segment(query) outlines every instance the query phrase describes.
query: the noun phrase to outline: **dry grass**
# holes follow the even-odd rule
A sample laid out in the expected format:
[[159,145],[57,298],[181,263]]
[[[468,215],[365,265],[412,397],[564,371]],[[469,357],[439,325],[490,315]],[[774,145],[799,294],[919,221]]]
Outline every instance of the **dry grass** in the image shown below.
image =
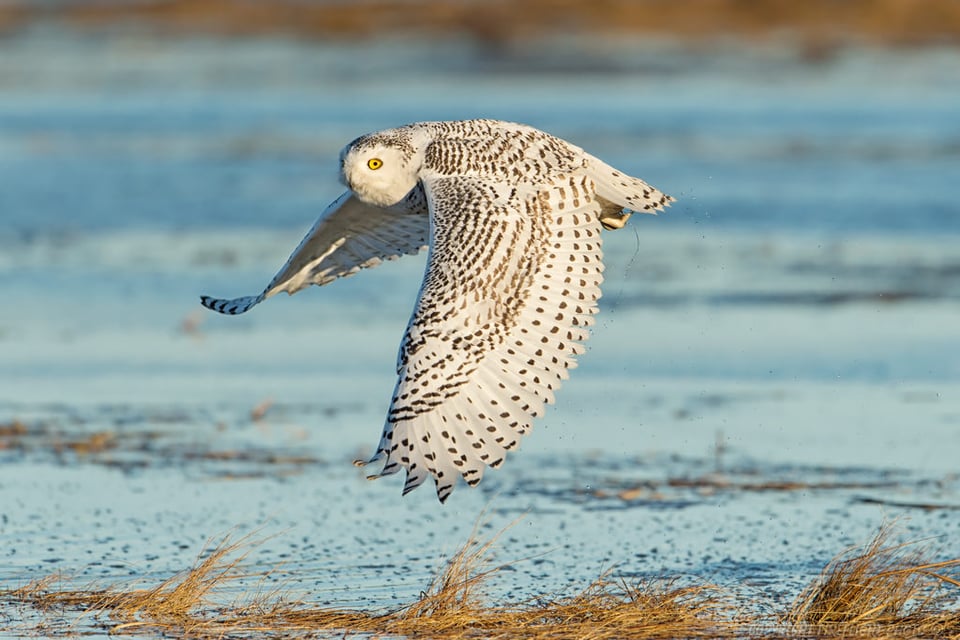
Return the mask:
[[466,635],[488,638],[498,637],[511,638],[686,638],[723,636],[721,611],[725,608],[712,587],[700,586],[678,587],[669,582],[641,584],[609,580],[606,575],[601,576],[578,595],[563,597],[546,597],[512,606],[487,606],[481,594],[482,585],[504,566],[491,566],[489,553],[498,536],[481,543],[475,530],[469,542],[454,555],[443,572],[436,576],[419,601],[396,613],[379,632],[414,637],[462,637]]
[[401,609],[380,613],[319,607],[285,599],[280,593],[258,594],[225,607],[213,596],[231,582],[250,575],[241,570],[243,542],[232,543],[225,539],[187,571],[148,589],[57,589],[60,577],[52,577],[0,595],[4,601],[29,604],[39,611],[62,616],[67,609],[90,617],[113,633],[159,633],[200,638],[233,636],[284,637],[328,632],[440,638],[484,637],[567,638],[692,638],[728,636],[724,629],[729,626],[719,614],[724,608],[712,588],[659,582],[643,585],[600,578],[573,597],[544,598],[511,606],[488,606],[480,589],[503,566],[492,566],[489,555],[497,536],[482,543],[475,534],[449,561],[417,601]]
[[[483,542],[475,532],[415,602],[397,610],[378,612],[329,608],[285,599],[282,593],[257,591],[231,604],[223,604],[224,589],[238,579],[252,577],[242,569],[243,552],[252,542],[223,540],[190,569],[149,589],[116,588],[71,590],[61,588],[61,577],[52,577],[0,595],[0,602],[25,604],[62,620],[66,611],[91,618],[94,624],[113,633],[186,636],[191,638],[320,636],[362,634],[419,638],[592,638],[836,638],[843,637],[960,639],[960,613],[946,606],[960,595],[960,559],[933,563],[924,559],[929,550],[916,545],[890,545],[891,528],[886,527],[861,551],[841,554],[827,566],[821,577],[801,594],[791,611],[777,622],[744,612],[770,609],[764,602],[741,603],[738,614],[729,598],[711,586],[685,586],[671,580],[635,584],[602,576],[574,596],[541,596],[535,600],[509,605],[490,605],[483,596],[483,587],[504,567],[492,564],[490,553],[498,534]],[[80,620],[69,625],[47,624],[41,629],[45,634],[76,635]]]
[[886,525],[867,546],[840,554],[831,561],[817,580],[801,593],[786,618],[795,628],[807,628],[821,634],[838,632],[886,635],[890,637],[960,638],[960,611],[951,611],[944,607],[960,598],[960,558],[946,561],[931,562],[929,549],[919,544],[890,544],[892,528]]
[[156,587],[116,593],[94,605],[93,609],[108,612],[112,618],[123,622],[111,628],[113,632],[139,627],[180,629],[190,635],[203,628],[206,616],[217,609],[211,596],[231,582],[246,576],[240,566],[245,556],[234,554],[244,546],[244,541],[230,544],[229,539],[225,539],[204,558],[199,559],[196,565],[189,571],[166,580]]
[[254,2],[247,0],[145,0],[138,2],[93,2],[61,3],[53,11],[44,3],[17,1],[0,4],[0,29],[15,30],[34,22],[53,19],[76,25],[100,26],[135,23],[172,31],[242,35],[280,32],[312,37],[353,39],[386,33],[465,35],[487,43],[515,42],[542,35],[611,33],[646,38],[674,38],[697,42],[730,38],[760,40],[786,35],[813,48],[860,41],[882,44],[943,43],[960,41],[960,4],[952,0],[768,0],[690,0],[681,3],[664,0],[529,0],[519,3],[508,0],[478,0],[455,2],[392,0],[367,0],[363,2],[307,3],[297,0]]
[[216,615],[217,609],[213,596],[235,581],[250,576],[240,568],[246,553],[237,553],[254,544],[248,536],[232,544],[228,536],[200,556],[193,567],[148,589],[124,588],[97,588],[89,587],[77,590],[62,587],[64,580],[61,575],[50,576],[30,583],[18,589],[0,594],[6,600],[29,604],[41,612],[75,611],[96,619],[106,618],[111,632],[142,630],[176,630],[188,635],[203,631],[211,615]]

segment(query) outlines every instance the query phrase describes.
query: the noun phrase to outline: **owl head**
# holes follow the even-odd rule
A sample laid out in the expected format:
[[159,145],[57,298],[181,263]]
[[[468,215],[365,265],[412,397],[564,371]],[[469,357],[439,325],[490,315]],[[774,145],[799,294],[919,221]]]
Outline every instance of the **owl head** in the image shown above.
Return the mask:
[[341,151],[341,181],[347,186],[364,202],[381,207],[389,207],[401,201],[417,184],[422,163],[422,155],[413,144],[412,137],[399,130],[392,130],[360,137],[349,144]]

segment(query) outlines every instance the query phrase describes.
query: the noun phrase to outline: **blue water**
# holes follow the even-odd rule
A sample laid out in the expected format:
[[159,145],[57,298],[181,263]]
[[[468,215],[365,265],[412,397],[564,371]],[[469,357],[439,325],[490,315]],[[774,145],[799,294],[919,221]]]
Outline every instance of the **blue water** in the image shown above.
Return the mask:
[[310,45],[278,40],[248,42],[140,39],[133,36],[92,39],[41,33],[0,42],[0,206],[6,229],[20,236],[122,228],[194,229],[227,226],[303,228],[340,189],[335,180],[337,150],[360,133],[417,120],[486,116],[526,122],[560,135],[680,198],[661,224],[739,230],[862,233],[960,234],[960,214],[955,185],[960,166],[960,56],[955,50],[916,52],[853,51],[814,65],[777,51],[732,52],[700,56],[664,49],[592,45],[577,57],[568,45],[498,56],[462,44]]

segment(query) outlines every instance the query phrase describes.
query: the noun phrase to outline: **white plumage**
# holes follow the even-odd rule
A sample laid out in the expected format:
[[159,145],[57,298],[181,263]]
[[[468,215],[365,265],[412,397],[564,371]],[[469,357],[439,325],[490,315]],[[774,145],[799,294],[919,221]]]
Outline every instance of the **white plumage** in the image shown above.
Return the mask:
[[322,285],[388,259],[429,247],[428,265],[413,314],[401,344],[397,364],[398,380],[379,445],[369,462],[384,461],[378,477],[406,469],[405,494],[433,476],[441,503],[446,500],[460,476],[472,487],[481,480],[485,467],[497,467],[554,397],[554,393],[576,362],[597,308],[603,271],[601,229],[620,229],[633,211],[652,212],[668,205],[673,199],[642,181],[626,175],[563,140],[525,125],[489,120],[418,123],[359,137],[341,151],[341,178],[350,190],[329,206],[269,285],[259,295],[229,300],[201,297],[203,305],[220,313],[239,314],[281,290],[292,294],[310,284]]

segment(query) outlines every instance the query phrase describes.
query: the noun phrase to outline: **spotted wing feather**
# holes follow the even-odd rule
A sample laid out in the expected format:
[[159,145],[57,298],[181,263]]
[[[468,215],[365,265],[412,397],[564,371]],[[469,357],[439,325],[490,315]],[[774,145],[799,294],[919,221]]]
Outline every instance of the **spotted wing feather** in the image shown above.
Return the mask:
[[427,245],[429,233],[429,221],[426,203],[422,190],[418,187],[402,202],[392,208],[383,208],[363,203],[349,191],[345,193],[327,208],[288,259],[286,263],[259,295],[224,300],[201,295],[202,306],[221,313],[233,315],[243,313],[270,296],[282,291],[292,294],[311,284],[322,285],[405,254],[415,254]]
[[431,249],[419,299],[399,352],[397,383],[380,443],[372,461],[384,460],[380,476],[406,469],[405,494],[433,476],[441,503],[448,497],[460,476],[471,486],[479,483],[486,467],[498,467],[531,426],[575,363],[596,312],[603,272],[598,201],[591,178],[583,175],[561,175],[539,186],[492,183],[472,177],[442,178],[426,181],[433,225]]

